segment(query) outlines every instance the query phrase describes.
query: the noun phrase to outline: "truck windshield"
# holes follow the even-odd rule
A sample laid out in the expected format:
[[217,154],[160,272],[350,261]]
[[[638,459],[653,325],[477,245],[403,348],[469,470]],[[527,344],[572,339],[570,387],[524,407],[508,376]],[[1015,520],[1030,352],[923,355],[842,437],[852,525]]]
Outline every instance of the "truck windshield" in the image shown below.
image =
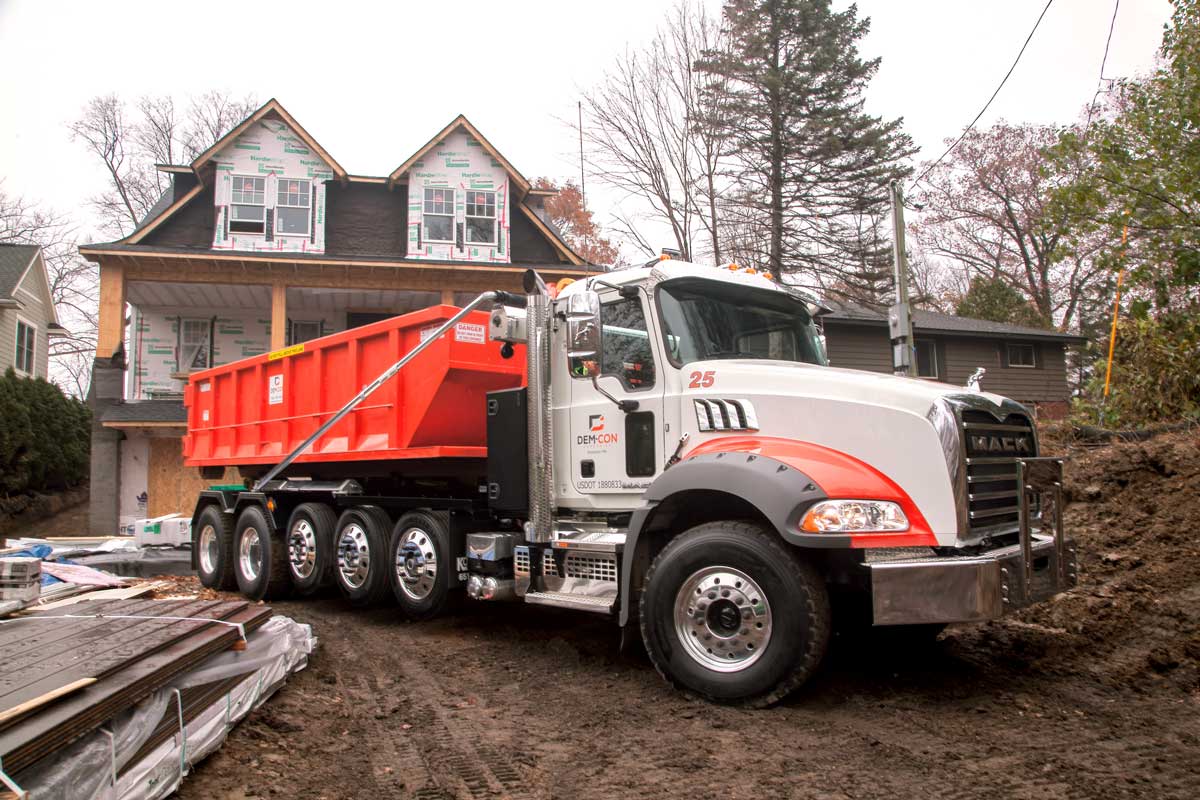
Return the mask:
[[826,361],[817,330],[803,302],[783,293],[706,280],[685,279],[666,282],[660,286],[658,295],[668,351],[672,361],[679,365],[697,361],[726,358],[769,359],[825,365]]

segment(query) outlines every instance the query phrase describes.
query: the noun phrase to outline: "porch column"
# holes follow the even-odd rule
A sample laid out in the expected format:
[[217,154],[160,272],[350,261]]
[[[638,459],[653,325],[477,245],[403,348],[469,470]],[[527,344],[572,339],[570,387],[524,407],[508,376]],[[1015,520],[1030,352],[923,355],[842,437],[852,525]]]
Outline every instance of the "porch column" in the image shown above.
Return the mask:
[[124,266],[110,259],[101,263],[100,270],[99,313],[96,358],[101,359],[109,359],[122,347],[124,338],[126,292]]
[[282,283],[273,283],[272,288],[272,310],[270,334],[271,338],[270,350],[280,350],[286,346],[287,315],[287,286]]
[[441,290],[441,303],[447,305],[454,305],[455,303],[454,297],[455,293],[453,289],[444,289]]

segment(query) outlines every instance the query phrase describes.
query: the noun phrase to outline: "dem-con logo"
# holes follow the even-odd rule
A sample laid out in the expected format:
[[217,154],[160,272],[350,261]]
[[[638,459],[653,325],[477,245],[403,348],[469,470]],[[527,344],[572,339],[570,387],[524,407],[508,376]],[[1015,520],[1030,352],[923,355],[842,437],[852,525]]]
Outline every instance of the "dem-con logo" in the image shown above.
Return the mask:
[[605,417],[601,414],[588,416],[587,433],[576,436],[576,445],[602,445],[615,444],[619,442],[619,434],[605,431]]

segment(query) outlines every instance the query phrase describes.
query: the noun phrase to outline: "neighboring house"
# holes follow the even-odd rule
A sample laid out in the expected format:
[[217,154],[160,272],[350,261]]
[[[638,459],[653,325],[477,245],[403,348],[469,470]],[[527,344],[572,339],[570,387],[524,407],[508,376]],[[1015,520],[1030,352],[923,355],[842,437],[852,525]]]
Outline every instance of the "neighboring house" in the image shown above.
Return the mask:
[[[1086,344],[1086,338],[1054,331],[962,317],[916,309],[912,314],[918,376],[961,386],[979,366],[987,370],[980,387],[1032,406],[1040,413],[1058,418],[1066,413],[1070,392],[1067,380],[1066,348]],[[829,359],[832,366],[891,373],[893,364],[886,311],[848,304],[830,303],[834,311],[822,317]]]
[[58,323],[41,248],[35,245],[0,244],[0,374],[11,367],[21,376],[46,378],[48,374],[48,359],[49,339],[65,332]]
[[438,303],[459,305],[487,289],[520,290],[523,270],[535,266],[549,282],[594,273],[547,220],[543,201],[554,193],[537,190],[464,116],[454,120],[386,176],[351,175],[273,99],[189,164],[157,167],[171,177],[171,186],[132,234],[118,241],[79,248],[100,269],[100,313],[97,355],[90,398],[93,408],[91,532],[110,535],[122,518],[190,511],[200,480],[197,471],[182,467],[180,440],[187,426],[181,396],[189,373]]

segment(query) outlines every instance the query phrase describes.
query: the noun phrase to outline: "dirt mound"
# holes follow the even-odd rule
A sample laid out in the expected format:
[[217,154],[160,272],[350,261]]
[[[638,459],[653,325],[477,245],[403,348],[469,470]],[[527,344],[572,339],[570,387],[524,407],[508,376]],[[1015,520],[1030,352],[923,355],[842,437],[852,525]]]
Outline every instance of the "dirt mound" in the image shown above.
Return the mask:
[[1080,585],[1049,606],[1035,607],[1010,620],[962,631],[961,636],[997,639],[1033,669],[1058,674],[1084,674],[1109,687],[1144,691],[1156,686],[1174,686],[1188,693],[1200,690],[1200,520],[1200,436],[1191,431],[1137,443],[1117,443],[1094,449],[1079,448],[1069,452],[1065,487],[1069,502],[1064,523],[1079,547]]

